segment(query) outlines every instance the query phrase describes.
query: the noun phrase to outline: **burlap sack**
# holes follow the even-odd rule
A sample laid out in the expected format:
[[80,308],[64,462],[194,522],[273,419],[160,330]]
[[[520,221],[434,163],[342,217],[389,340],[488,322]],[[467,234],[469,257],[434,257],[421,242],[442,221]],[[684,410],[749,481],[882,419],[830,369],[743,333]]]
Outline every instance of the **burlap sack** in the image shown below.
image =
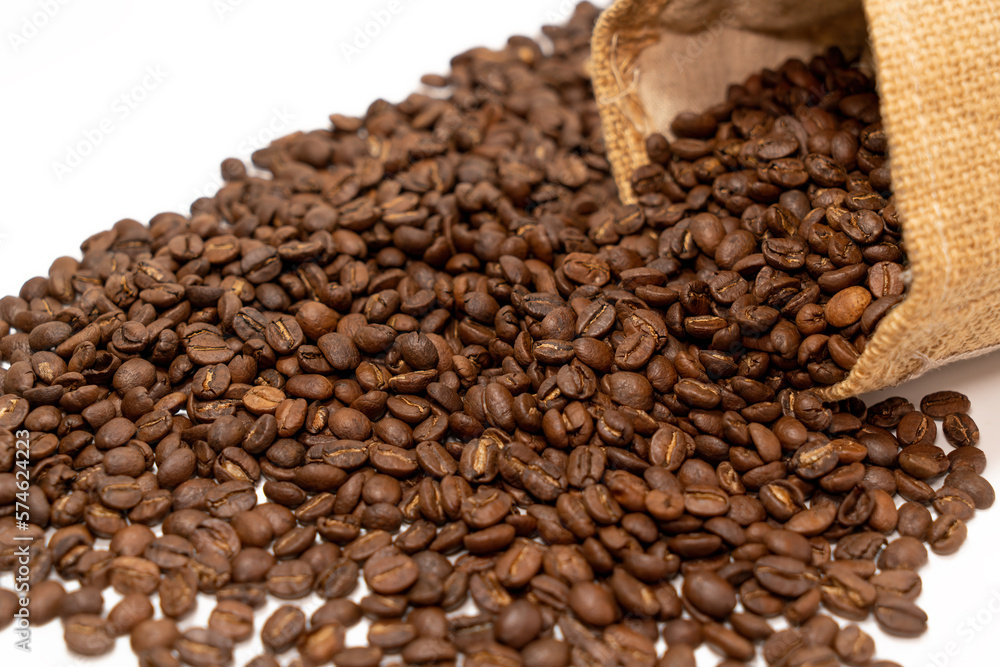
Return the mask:
[[883,319],[848,378],[823,392],[833,400],[894,385],[949,361],[982,353],[1000,344],[1000,88],[1000,2],[992,0],[617,0],[599,18],[593,37],[592,75],[608,153],[623,202],[634,201],[628,178],[634,168],[647,162],[643,137],[656,130],[669,136],[669,122],[679,111],[700,111],[723,99],[727,85],[765,67],[776,67],[791,56],[807,59],[836,44],[850,55],[870,51],[882,100],[882,118],[889,137],[893,186],[911,268],[905,300]]

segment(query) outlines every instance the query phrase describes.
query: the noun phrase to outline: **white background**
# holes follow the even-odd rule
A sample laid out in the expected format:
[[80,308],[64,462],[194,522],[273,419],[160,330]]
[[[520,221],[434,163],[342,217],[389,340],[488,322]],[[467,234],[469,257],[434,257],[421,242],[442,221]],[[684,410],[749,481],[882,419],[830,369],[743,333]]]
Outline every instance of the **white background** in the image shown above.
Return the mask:
[[[361,114],[376,97],[397,101],[416,88],[421,73],[446,71],[450,57],[477,45],[500,47],[511,34],[537,35],[543,23],[561,22],[572,6],[567,0],[507,0],[501,3],[452,0],[297,0],[175,0],[168,3],[65,0],[3,0],[0,19],[0,294],[16,294],[23,280],[46,272],[50,262],[60,255],[77,255],[81,241],[126,216],[143,221],[164,210],[183,210],[197,196],[215,191],[219,161],[231,155],[243,158],[278,134],[327,126],[329,113]],[[876,637],[880,655],[908,666],[995,666],[1000,645],[1000,567],[997,563],[1000,509],[981,513],[970,524],[967,545],[954,557],[935,557],[923,571],[924,593],[919,600],[930,615],[930,630],[920,640],[893,640],[881,635],[871,622],[864,627]],[[924,393],[945,387],[970,394],[987,453],[998,454],[996,400],[1000,386],[1000,355],[955,364],[895,390],[916,402]],[[31,664],[36,667],[92,663],[65,652],[58,621],[35,631]],[[398,10],[368,43],[354,41],[375,12],[387,12],[391,4]],[[9,627],[0,636],[0,658],[26,664],[28,657],[12,649],[14,639]],[[125,640],[102,664],[135,664]],[[188,624],[203,624],[211,605],[206,598]],[[259,650],[259,644],[238,651],[240,665]],[[986,475],[996,487],[1000,481],[995,463]],[[706,653],[701,664],[712,665],[719,660]],[[349,635],[356,645],[365,636],[357,631]],[[348,58],[344,46],[362,47]],[[116,598],[109,590],[106,611]],[[0,584],[10,587],[9,575]]]

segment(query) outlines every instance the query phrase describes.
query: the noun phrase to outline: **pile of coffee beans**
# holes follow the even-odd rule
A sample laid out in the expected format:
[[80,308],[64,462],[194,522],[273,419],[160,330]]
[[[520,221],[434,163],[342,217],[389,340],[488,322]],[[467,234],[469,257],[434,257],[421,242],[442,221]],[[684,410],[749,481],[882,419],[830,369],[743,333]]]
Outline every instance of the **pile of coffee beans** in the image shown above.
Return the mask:
[[[854,623],[872,615],[888,634],[919,636],[928,618],[916,603],[928,550],[945,555],[961,547],[969,518],[995,500],[967,398],[951,391],[928,395],[918,406],[898,397],[867,407],[857,398],[826,405],[809,389],[844,379],[881,317],[903,298],[905,267],[874,83],[836,52],[752,76],[706,113],[682,113],[671,126],[676,139],[648,138],[649,163],[632,176],[638,204],[619,205],[586,68],[595,8],[581,4],[566,26],[545,28],[548,50],[527,38],[457,56],[449,75],[424,77],[432,91],[392,104],[377,100],[362,118],[333,115],[331,128],[282,138],[252,156],[265,179],[232,158],[222,164],[226,185],[183,215],[163,212],[146,225],[127,219],[83,242],[81,260],[63,257],[0,305],[0,569],[16,569],[19,538],[31,538],[29,614],[36,627],[60,618],[69,650],[95,657],[128,640],[144,667],[226,665],[236,645],[259,633],[266,652],[251,665],[397,665],[689,667],[704,643],[732,666],[762,655],[768,665],[877,665],[873,640]],[[209,595],[216,599],[206,627],[190,627],[184,620]],[[13,591],[0,591],[0,622],[8,625],[19,602]],[[344,633],[366,618],[367,644],[348,646]],[[314,593],[327,601],[308,617],[296,601]],[[254,615],[271,597],[287,601],[264,620]],[[106,611],[102,592],[111,587],[123,598]],[[939,427],[952,449],[936,446]]]

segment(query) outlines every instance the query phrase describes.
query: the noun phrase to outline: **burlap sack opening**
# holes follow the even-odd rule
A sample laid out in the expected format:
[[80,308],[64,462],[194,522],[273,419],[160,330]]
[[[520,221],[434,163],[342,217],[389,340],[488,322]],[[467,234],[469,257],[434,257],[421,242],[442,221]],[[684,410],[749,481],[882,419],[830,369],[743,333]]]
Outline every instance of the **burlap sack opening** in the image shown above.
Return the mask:
[[985,352],[1000,344],[1000,188],[995,175],[1000,162],[1000,3],[990,0],[935,2],[924,0],[827,0],[818,3],[791,0],[618,0],[598,19],[593,38],[592,73],[608,153],[623,202],[635,201],[628,181],[633,169],[647,162],[643,139],[654,130],[669,135],[669,123],[678,112],[703,110],[723,99],[727,85],[765,67],[776,67],[789,57],[808,58],[835,44],[853,56],[869,47],[882,101],[882,118],[889,137],[893,186],[910,263],[908,290],[904,301],[883,319],[847,380],[822,391],[826,399],[838,399],[894,385],[949,361]]

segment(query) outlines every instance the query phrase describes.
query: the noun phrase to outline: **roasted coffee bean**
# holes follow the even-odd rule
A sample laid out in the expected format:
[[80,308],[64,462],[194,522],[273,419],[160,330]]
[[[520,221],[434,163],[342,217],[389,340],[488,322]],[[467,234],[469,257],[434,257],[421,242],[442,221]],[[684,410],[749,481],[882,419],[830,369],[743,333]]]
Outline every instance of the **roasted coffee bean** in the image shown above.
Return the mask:
[[555,638],[541,638],[530,643],[521,650],[521,655],[526,667],[565,667],[570,664],[570,648],[568,644]]
[[927,560],[926,550],[922,543],[917,538],[902,536],[889,543],[881,553],[878,561],[880,569],[898,569],[917,570],[923,566]]
[[588,581],[583,581],[573,585],[569,592],[568,603],[573,612],[584,622],[600,627],[608,626],[616,620],[616,605],[612,594],[601,585]]
[[958,489],[968,494],[973,500],[977,509],[988,509],[995,502],[995,491],[989,481],[972,470],[961,468],[955,470],[947,475],[944,480],[944,486]]
[[402,592],[414,584],[419,576],[419,569],[410,557],[394,547],[389,546],[379,550],[370,556],[365,563],[363,570],[366,581],[373,591],[385,595],[390,595]]
[[300,560],[280,561],[269,569],[266,576],[266,583],[269,592],[276,597],[283,599],[295,599],[303,597],[312,590],[315,578],[315,574],[309,564]]
[[131,593],[126,595],[109,611],[107,619],[109,632],[116,636],[127,635],[142,622],[149,620],[153,617],[154,613],[153,607],[147,596],[139,593]]
[[111,564],[110,583],[118,592],[124,595],[131,593],[150,594],[156,589],[160,579],[160,568],[151,561],[141,558],[126,556],[121,556],[114,559]]
[[79,614],[92,614],[99,615],[103,612],[104,600],[101,591],[96,588],[87,586],[83,586],[75,591],[66,594],[62,599],[60,608],[59,615],[64,618]]
[[758,559],[754,566],[753,573],[759,583],[767,590],[786,597],[796,597],[805,593],[814,588],[818,582],[818,575],[807,565],[800,560],[783,556],[773,555]]
[[383,655],[382,650],[377,647],[355,647],[342,650],[336,653],[332,658],[333,662],[336,667],[377,667],[381,662]]
[[736,606],[736,594],[731,584],[721,577],[711,571],[695,571],[685,577],[682,591],[684,599],[701,612],[713,618],[720,620],[726,619]]
[[64,639],[67,646],[73,652],[86,656],[96,656],[106,654],[114,648],[115,639],[107,621],[97,614],[76,614],[64,620]]
[[497,641],[517,649],[522,648],[537,637],[542,628],[543,622],[542,615],[535,605],[526,600],[518,600],[507,606],[501,611],[494,626],[494,631]]
[[921,412],[914,411],[903,416],[897,426],[896,434],[899,441],[904,446],[915,444],[924,445],[933,445],[937,434],[937,427],[931,417]]
[[943,514],[931,524],[926,536],[927,543],[935,553],[943,555],[951,554],[957,551],[965,541],[967,534],[967,528],[965,522],[960,518],[952,514]]
[[943,429],[944,435],[949,443],[956,447],[973,446],[978,444],[980,436],[979,428],[969,415],[962,412],[948,413],[944,418]]
[[898,463],[904,472],[919,480],[932,478],[947,471],[949,467],[949,462],[942,449],[932,445],[914,444],[906,447],[899,453]]
[[927,614],[910,600],[906,598],[893,593],[888,592],[880,594],[874,608],[874,617],[883,631],[896,636],[909,637],[917,636],[926,631]]
[[293,647],[306,630],[306,618],[303,612],[295,607],[285,605],[277,609],[265,622],[261,631],[261,637],[266,649],[275,653],[282,653]]
[[247,604],[231,600],[223,600],[218,603],[209,616],[207,626],[210,631],[225,636],[234,642],[238,642],[248,639],[253,633],[253,609]]
[[924,413],[936,419],[944,419],[947,415],[955,413],[967,413],[971,406],[969,399],[964,395],[958,392],[952,391],[940,391],[928,395],[922,398],[920,402],[920,410]]
[[156,648],[173,648],[181,633],[175,622],[169,619],[153,619],[141,622],[133,629],[130,635],[130,642],[132,650],[138,654]]
[[203,628],[193,628],[186,631],[176,640],[174,647],[182,661],[194,667],[206,667],[213,665],[225,664],[232,660],[233,642],[227,637]]

